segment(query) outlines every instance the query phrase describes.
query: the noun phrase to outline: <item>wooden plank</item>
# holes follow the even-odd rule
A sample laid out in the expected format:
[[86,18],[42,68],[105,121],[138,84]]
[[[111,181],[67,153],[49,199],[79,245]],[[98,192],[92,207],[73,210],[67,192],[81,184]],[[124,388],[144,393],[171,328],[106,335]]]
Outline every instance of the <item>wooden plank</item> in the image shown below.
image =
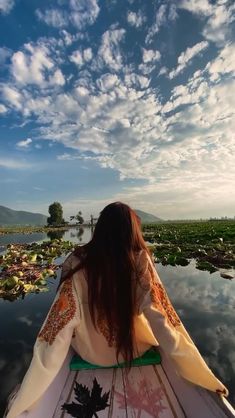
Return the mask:
[[61,406],[65,403],[69,402],[70,396],[71,398],[71,393],[73,389],[78,373],[78,371],[69,371],[69,374],[64,386],[64,387],[61,393],[52,418],[64,418],[65,414],[65,413],[61,408]]
[[82,370],[78,372],[70,372],[70,375],[76,373],[75,378],[71,377],[68,381],[59,401],[53,418],[68,418],[72,416],[66,412],[68,411],[61,411],[61,406],[65,403],[71,404],[73,402],[78,403],[75,397],[74,387],[76,382],[86,386],[91,390],[93,385],[93,382],[95,378],[102,389],[102,395],[106,392],[110,392],[109,398],[109,402],[110,406],[101,411],[97,412],[98,418],[108,418],[111,405],[110,400],[112,399],[113,381],[113,369],[103,369],[101,370],[98,369],[94,370]]
[[123,418],[134,417],[129,410],[129,414],[128,415],[127,408],[127,403],[125,389],[124,383],[124,379],[123,375],[124,373],[122,369],[117,369],[115,370],[114,383],[114,389],[112,395],[112,415],[110,414],[109,418]]
[[[144,366],[142,367],[133,367],[128,374],[126,369],[117,369],[116,374],[115,387],[113,405],[113,417],[144,418],[174,418],[178,417],[183,418],[185,417],[179,406],[173,410],[179,412],[179,414],[172,412],[172,401],[171,405],[162,386],[162,383],[158,377],[153,367],[154,366]],[[174,398],[176,405],[178,401]]]
[[[142,384],[146,388],[145,399],[145,404],[147,401],[149,416],[153,417],[170,418],[185,418],[179,405],[173,393],[168,393],[159,374],[155,370],[154,366],[145,366],[139,368],[140,377]],[[160,368],[162,366],[157,366]]]
[[168,381],[184,412],[187,418],[196,418],[200,417],[213,418],[226,418],[232,416],[223,408],[221,402],[221,406],[214,401],[210,402],[210,393],[204,389],[192,384],[184,379],[175,372],[174,365],[171,359],[169,358],[161,351],[162,363],[162,368]]
[[174,417],[181,418],[185,418],[186,416],[177,398],[170,385],[161,365],[154,365],[153,368],[159,379],[167,398],[169,403],[171,406]]
[[205,403],[214,415],[216,418],[225,417],[235,417],[235,411],[226,399],[219,396],[216,393],[204,390],[203,388],[197,387],[196,389],[202,398],[204,403]]

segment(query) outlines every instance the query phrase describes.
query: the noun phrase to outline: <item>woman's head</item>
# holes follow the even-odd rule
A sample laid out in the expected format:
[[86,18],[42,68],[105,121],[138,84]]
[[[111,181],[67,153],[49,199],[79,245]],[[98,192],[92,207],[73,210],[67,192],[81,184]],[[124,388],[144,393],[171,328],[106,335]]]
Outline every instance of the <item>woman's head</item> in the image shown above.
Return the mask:
[[138,251],[146,247],[142,236],[140,220],[135,211],[125,204],[120,202],[115,202],[108,205],[102,210],[94,231],[92,241],[95,246],[99,246],[109,253],[116,252],[116,256],[125,252]]

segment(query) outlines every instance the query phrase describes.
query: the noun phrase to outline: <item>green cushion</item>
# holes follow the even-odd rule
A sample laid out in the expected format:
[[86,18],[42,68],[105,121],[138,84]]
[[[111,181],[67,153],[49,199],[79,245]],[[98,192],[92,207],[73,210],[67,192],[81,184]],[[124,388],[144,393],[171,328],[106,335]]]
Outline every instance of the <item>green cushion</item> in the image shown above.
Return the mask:
[[[125,362],[118,364],[117,364],[110,366],[101,366],[93,364],[90,363],[84,360],[78,355],[74,355],[70,363],[70,370],[92,369],[101,369],[126,367],[126,363]],[[131,362],[132,366],[141,366],[155,364],[160,364],[161,362],[161,357],[159,352],[154,348],[151,348],[140,357],[136,358]]]

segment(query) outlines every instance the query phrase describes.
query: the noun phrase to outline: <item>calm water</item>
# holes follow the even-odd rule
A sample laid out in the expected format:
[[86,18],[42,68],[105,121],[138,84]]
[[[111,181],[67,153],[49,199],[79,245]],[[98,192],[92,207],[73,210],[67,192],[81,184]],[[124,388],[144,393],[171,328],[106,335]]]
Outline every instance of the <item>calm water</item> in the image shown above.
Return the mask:
[[[222,279],[217,272],[212,274],[196,270],[194,261],[187,267],[176,267],[157,265],[157,269],[172,301],[186,327],[206,361],[216,374],[228,387],[230,391],[230,401],[235,405],[235,282]],[[33,344],[39,329],[54,298],[57,282],[53,278],[50,282],[50,292],[38,294],[30,294],[23,300],[12,302],[0,300],[0,417],[2,414],[6,397],[17,383],[21,381],[28,366],[32,355]],[[87,242],[90,238],[91,232],[87,227],[82,235],[81,230],[70,230],[65,232],[63,238],[81,243]],[[20,234],[18,238],[14,237],[19,242],[32,242],[35,238]],[[39,240],[50,239],[46,234],[40,234]],[[2,238],[0,236],[0,246]]]
[[4,250],[4,249],[8,244],[25,243],[39,242],[52,239],[57,238],[57,239],[62,238],[65,240],[69,240],[76,243],[84,243],[90,240],[91,234],[91,229],[87,227],[83,228],[71,228],[66,231],[44,232],[33,233],[27,234],[19,233],[15,233],[4,235],[0,235],[0,250]]

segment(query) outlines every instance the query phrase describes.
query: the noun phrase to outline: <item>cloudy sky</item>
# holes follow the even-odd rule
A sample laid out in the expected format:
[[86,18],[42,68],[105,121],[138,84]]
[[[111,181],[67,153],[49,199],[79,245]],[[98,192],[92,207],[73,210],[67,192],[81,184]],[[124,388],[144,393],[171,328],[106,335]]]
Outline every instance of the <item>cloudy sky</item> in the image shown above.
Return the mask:
[[235,4],[233,0],[168,0],[162,1],[140,0],[0,0],[0,172],[1,204],[12,208],[47,213],[48,205],[55,200],[62,202],[66,217],[81,210],[85,216],[99,211],[108,201],[121,200],[136,208],[152,213],[164,219],[204,218],[212,216],[235,216],[235,137],[235,91],[234,87],[235,59],[234,28]]

